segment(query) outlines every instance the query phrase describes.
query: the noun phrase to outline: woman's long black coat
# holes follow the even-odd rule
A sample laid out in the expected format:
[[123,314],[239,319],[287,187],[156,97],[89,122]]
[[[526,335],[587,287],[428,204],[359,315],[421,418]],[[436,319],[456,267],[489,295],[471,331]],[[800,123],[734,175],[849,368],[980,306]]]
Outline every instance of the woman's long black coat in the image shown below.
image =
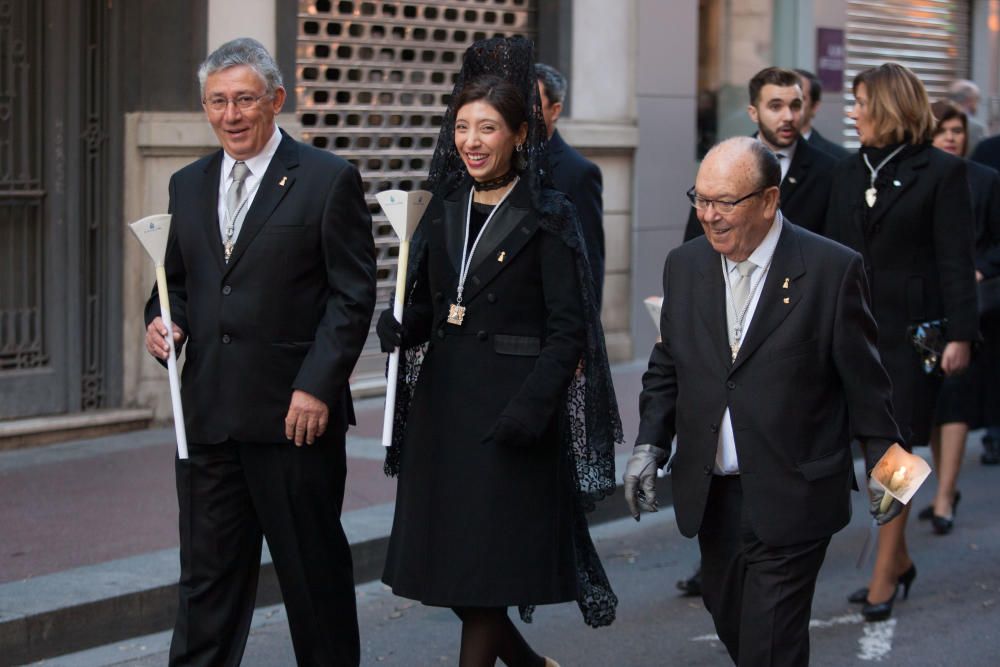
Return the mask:
[[870,285],[872,309],[879,328],[878,348],[893,384],[893,404],[897,422],[909,447],[927,444],[940,380],[922,373],[917,355],[907,335],[908,325],[947,317],[948,340],[973,341],[979,336],[973,257],[974,222],[965,162],[928,145],[912,148],[891,162],[886,182],[879,187],[877,205],[868,212],[863,193],[869,186],[869,173],[859,152],[840,162],[834,171],[826,234],[863,254]]
[[[455,299],[469,191],[464,188],[432,203],[421,224],[422,246],[410,259],[420,263],[404,317],[404,347],[429,342],[409,409],[401,456],[395,515],[383,580],[399,595],[442,606],[502,606],[551,603],[575,599],[577,592],[572,534],[574,494],[571,463],[559,434],[565,395],[584,348],[585,324],[574,250],[558,237],[540,228],[524,183],[519,184],[484,232],[464,287],[465,322],[460,326],[447,323],[448,307]],[[517,446],[495,444],[489,437],[500,415],[513,419],[534,438]]]

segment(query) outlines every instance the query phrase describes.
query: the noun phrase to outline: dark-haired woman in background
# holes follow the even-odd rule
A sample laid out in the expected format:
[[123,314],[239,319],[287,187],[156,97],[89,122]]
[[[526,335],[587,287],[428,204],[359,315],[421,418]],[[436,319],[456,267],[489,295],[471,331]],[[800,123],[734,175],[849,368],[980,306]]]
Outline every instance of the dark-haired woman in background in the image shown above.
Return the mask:
[[[925,373],[907,332],[909,325],[947,318],[946,345],[939,364],[945,376],[961,372],[969,363],[971,342],[979,336],[972,249],[974,224],[964,161],[930,146],[936,124],[924,86],[912,72],[899,64],[889,63],[860,72],[853,81],[855,104],[848,115],[854,120],[862,146],[858,154],[840,162],[835,170],[826,234],[863,254],[870,285],[872,309],[879,328],[878,349],[893,384],[893,410],[908,449],[928,443],[941,378]],[[868,587],[849,596],[852,601],[864,603],[863,614],[867,621],[889,618],[899,585],[903,585],[905,597],[917,572],[904,541],[908,507],[901,516],[880,528],[876,560]]]
[[453,609],[462,622],[460,667],[491,667],[498,658],[508,665],[539,667],[556,664],[534,652],[508,617],[507,607],[519,606],[525,618],[533,606],[577,600],[589,625],[604,625],[613,621],[616,602],[592,545],[583,514],[586,504],[614,490],[613,446],[622,436],[598,314],[596,297],[578,221],[566,197],[549,188],[542,120],[529,41],[498,38],[470,46],[443,122],[429,176],[435,196],[420,225],[421,240],[411,251],[412,276],[402,325],[386,310],[376,326],[384,350],[403,347],[401,398],[397,403],[398,447],[391,448],[386,467],[399,476],[394,520],[383,579],[398,595]]
[[[969,429],[1000,424],[1000,395],[992,371],[1000,366],[1000,354],[997,343],[1000,330],[1000,318],[996,312],[984,314],[980,323],[984,342],[969,369],[963,374],[945,378],[939,398],[931,446],[938,483],[933,504],[920,512],[917,518],[931,521],[934,533],[945,534],[951,532],[960,495],[956,486],[964,454]],[[1000,275],[1000,176],[995,169],[973,162],[966,162],[973,206],[975,226],[975,264],[977,281]],[[967,145],[967,115],[950,102],[938,101],[931,106],[937,123],[932,143],[936,148],[960,158],[965,156]]]

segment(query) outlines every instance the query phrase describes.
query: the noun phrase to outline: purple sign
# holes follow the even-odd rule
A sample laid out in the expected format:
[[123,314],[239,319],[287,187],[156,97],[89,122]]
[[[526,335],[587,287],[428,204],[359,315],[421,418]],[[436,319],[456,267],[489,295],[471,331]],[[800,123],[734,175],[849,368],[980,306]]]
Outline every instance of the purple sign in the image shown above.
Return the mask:
[[845,63],[844,31],[839,29],[817,28],[816,72],[825,91],[840,93],[843,89],[844,83],[843,79]]

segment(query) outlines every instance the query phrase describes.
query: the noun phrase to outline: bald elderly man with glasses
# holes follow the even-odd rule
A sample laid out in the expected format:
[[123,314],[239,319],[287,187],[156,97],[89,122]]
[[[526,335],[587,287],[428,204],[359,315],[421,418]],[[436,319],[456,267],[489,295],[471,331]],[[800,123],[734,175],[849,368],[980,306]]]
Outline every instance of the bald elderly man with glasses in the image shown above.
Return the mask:
[[[681,534],[698,538],[702,559],[702,595],[719,635],[736,665],[808,665],[808,624],[816,579],[832,534],[847,525],[851,511],[850,491],[855,482],[850,443],[855,438],[867,443],[867,471],[900,436],[892,416],[890,384],[875,347],[876,327],[868,305],[868,286],[859,254],[792,224],[779,213],[780,166],[772,152],[751,137],[737,137],[715,146],[702,162],[694,188],[688,194],[706,234],[668,253],[663,274],[664,300],[660,324],[661,341],[652,350],[639,401],[640,423],[635,449],[624,474],[626,500],[637,521],[641,510],[656,511],[655,489],[656,469],[667,464],[675,434],[678,442],[671,463],[674,509]],[[897,500],[877,520],[889,521],[902,510]]]

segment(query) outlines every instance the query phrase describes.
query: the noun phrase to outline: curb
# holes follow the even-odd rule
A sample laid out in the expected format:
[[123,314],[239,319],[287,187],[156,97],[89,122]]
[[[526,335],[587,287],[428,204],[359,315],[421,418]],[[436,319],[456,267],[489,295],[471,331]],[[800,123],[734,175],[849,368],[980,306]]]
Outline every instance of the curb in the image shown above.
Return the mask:
[[[179,573],[177,548],[161,551],[17,582],[0,585],[0,665],[18,665],[170,629],[176,613],[176,583]],[[389,503],[346,513],[342,520],[350,539],[356,585],[380,578],[387,549],[393,504]],[[270,555],[265,544],[256,601],[257,608],[281,603],[281,595]],[[620,486],[613,494],[601,502],[588,517],[589,524],[594,525],[628,517]],[[660,484],[661,506],[671,505],[669,484]]]

